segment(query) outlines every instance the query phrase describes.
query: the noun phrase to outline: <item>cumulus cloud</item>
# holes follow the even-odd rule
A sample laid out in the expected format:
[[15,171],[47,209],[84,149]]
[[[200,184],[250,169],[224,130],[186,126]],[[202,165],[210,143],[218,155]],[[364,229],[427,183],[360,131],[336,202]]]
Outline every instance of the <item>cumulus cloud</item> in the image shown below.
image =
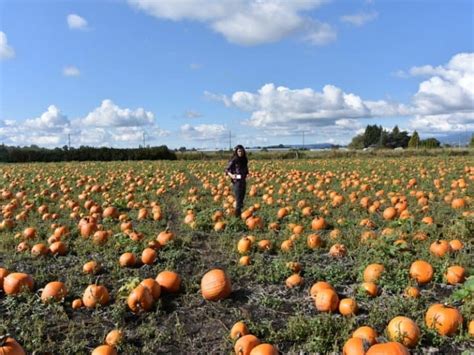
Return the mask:
[[74,77],[75,76],[79,76],[80,74],[80,70],[75,66],[67,66],[63,68],[63,75],[66,76],[70,76]]
[[362,26],[367,23],[374,20],[378,17],[378,13],[375,11],[371,11],[373,12],[360,12],[355,14],[349,15],[345,15],[340,18],[342,22],[348,23],[358,27]]
[[413,102],[415,117],[410,121],[411,127],[416,128],[422,131],[433,131],[437,130],[446,132],[451,131],[458,131],[468,129],[473,129],[474,113],[474,53],[461,53],[452,57],[450,61],[445,65],[435,67],[428,65],[410,68],[410,74],[414,76],[428,76],[427,80],[423,81],[419,84],[418,92],[413,96]]
[[88,28],[88,24],[87,20],[80,16],[76,14],[69,14],[67,17],[67,22],[70,29],[86,30]]
[[0,31],[0,59],[7,59],[14,58],[15,54],[15,52],[13,48],[8,44],[8,40],[6,35],[4,32]]
[[50,105],[47,110],[40,116],[36,118],[31,119],[27,119],[24,123],[25,126],[30,128],[45,129],[62,129],[70,125],[69,119],[63,114],[61,112],[55,105]]
[[194,126],[189,124],[185,124],[180,127],[181,136],[186,140],[205,141],[217,141],[221,140],[226,136],[228,131],[223,125],[217,124],[202,124]]
[[154,115],[153,113],[142,108],[138,108],[134,110],[127,108],[123,109],[118,106],[108,99],[102,101],[101,105],[88,114],[86,117],[81,120],[84,125],[99,127],[121,127],[144,126],[148,126],[154,124]]
[[124,147],[137,146],[143,142],[144,133],[147,145],[160,144],[160,138],[167,136],[170,132],[162,129],[157,125],[151,112],[146,112],[142,109],[133,110],[120,108],[109,100],[104,100],[101,105],[83,118],[76,118],[71,120],[54,105],[49,106],[47,110],[38,117],[24,120],[0,120],[0,140],[6,144],[15,145],[29,145],[34,144],[49,147],[55,147],[67,144],[70,133],[72,146],[88,145],[95,146],[105,146]]
[[[151,0],[127,0],[132,6],[153,16],[162,19],[166,19],[175,21],[186,20],[198,21],[207,24],[210,28],[224,36],[229,42],[249,46],[274,42],[293,34],[305,30],[310,19],[303,14],[320,6],[329,0],[303,0],[281,1],[241,0],[214,1],[210,2],[206,0],[188,0],[184,1],[164,0],[157,1]],[[322,44],[322,40],[315,35],[321,31],[320,37],[327,37],[328,28],[312,28],[312,37],[318,38],[312,43]]]
[[434,67],[429,65],[412,68],[408,71],[403,71],[403,75],[420,76],[426,77],[419,85],[418,91],[414,94],[410,103],[401,103],[384,100],[371,100],[363,98],[354,93],[349,93],[333,85],[325,85],[320,92],[311,88],[293,89],[282,86],[276,86],[271,83],[263,85],[257,92],[238,91],[229,96],[205,92],[205,97],[222,103],[228,107],[233,107],[250,114],[241,124],[264,130],[270,134],[283,135],[316,129],[349,130],[353,131],[363,128],[368,122],[363,120],[374,118],[406,117],[410,118],[408,129],[424,133],[474,130],[474,53],[461,53],[452,57],[448,64]]
[[320,93],[310,88],[300,89],[291,89],[281,86],[277,87],[270,83],[263,86],[255,93],[240,91],[233,94],[230,98],[217,96],[216,98],[243,111],[251,112],[251,116],[245,121],[246,125],[262,128],[279,128],[302,126],[326,126],[334,124],[338,119],[354,119],[403,115],[408,112],[408,108],[403,105],[382,100],[376,101],[365,100],[354,94],[345,92],[341,89],[332,85],[325,85]]

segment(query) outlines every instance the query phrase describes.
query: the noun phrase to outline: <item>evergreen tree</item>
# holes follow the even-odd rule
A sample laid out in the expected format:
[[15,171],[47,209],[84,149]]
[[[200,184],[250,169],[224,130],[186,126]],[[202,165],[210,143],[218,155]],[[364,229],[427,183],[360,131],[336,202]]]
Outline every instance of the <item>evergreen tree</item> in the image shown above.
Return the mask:
[[474,132],[471,136],[471,140],[469,146],[469,147],[474,148]]
[[408,147],[411,148],[418,148],[420,143],[420,139],[418,134],[416,130],[415,130],[408,143]]
[[440,142],[435,138],[427,138],[429,139],[422,140],[421,139],[420,144],[422,147],[430,149],[431,148],[436,148],[440,147]]

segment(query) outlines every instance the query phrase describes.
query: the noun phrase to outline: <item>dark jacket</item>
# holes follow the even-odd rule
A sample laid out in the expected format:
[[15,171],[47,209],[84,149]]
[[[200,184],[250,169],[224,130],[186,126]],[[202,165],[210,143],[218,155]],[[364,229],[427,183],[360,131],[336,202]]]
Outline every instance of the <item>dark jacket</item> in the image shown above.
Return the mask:
[[225,170],[226,173],[230,172],[230,173],[234,174],[238,174],[242,175],[242,179],[246,178],[249,172],[248,171],[248,166],[247,159],[241,159],[237,157],[235,157],[230,160],[226,169]]

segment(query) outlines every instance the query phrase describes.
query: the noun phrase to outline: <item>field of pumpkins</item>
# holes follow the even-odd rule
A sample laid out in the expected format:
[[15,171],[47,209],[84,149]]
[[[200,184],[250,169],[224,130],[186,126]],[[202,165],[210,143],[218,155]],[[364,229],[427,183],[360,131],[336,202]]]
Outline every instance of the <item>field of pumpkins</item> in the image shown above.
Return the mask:
[[367,354],[401,354],[418,353],[469,354],[474,348],[474,279],[473,274],[474,206],[474,159],[470,156],[452,158],[440,157],[371,158],[257,161],[250,160],[244,211],[236,218],[231,181],[224,175],[225,161],[91,162],[0,165],[0,354],[149,354],[170,353],[193,354],[291,354],[314,353]]

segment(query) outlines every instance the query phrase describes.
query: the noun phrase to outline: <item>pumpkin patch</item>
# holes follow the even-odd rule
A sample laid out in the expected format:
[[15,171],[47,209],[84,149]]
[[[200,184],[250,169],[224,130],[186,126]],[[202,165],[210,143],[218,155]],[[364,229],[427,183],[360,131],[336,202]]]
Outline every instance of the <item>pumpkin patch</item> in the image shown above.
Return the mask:
[[235,216],[236,200],[230,183],[223,172],[224,161],[176,161],[61,163],[21,165],[13,164],[0,166],[0,354],[5,346],[21,353],[232,353],[240,354],[317,353],[368,354],[422,352],[458,353],[473,347],[472,288],[474,217],[474,163],[471,156],[461,156],[449,161],[441,157],[357,157],[328,159],[275,161],[250,160],[246,200],[240,216]]

